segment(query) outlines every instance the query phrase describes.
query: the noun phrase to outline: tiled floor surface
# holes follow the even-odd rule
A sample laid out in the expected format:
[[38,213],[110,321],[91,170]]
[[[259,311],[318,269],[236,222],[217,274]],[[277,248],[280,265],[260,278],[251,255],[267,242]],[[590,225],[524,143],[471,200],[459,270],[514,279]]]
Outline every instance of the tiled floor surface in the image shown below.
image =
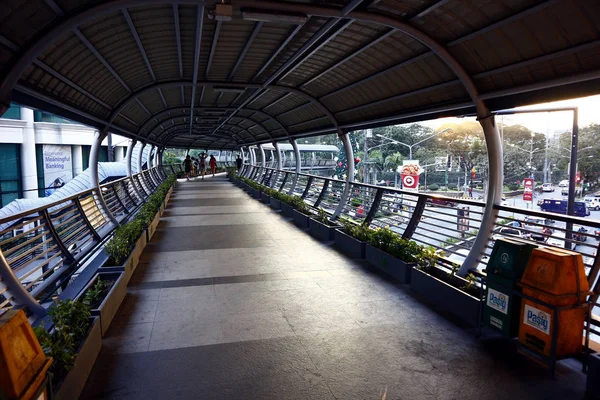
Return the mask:
[[103,348],[81,398],[89,399],[382,399],[500,399],[583,399],[584,377],[568,365],[561,365],[553,382],[541,367],[515,354],[511,345],[495,340],[476,340],[472,332],[457,326],[416,297],[407,286],[397,284],[371,271],[364,262],[348,259],[329,244],[320,243],[279,215],[220,177],[203,181],[180,182],[131,282],[126,298],[103,343]]

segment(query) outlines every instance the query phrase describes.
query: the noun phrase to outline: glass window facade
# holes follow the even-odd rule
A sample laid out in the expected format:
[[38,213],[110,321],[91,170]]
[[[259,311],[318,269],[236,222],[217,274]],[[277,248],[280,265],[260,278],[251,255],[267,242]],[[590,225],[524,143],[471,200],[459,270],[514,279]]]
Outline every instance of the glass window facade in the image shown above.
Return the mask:
[[11,103],[11,104],[7,111],[3,114],[1,118],[6,119],[20,120],[21,118],[20,106],[17,105],[13,103]]
[[76,123],[72,121],[41,110],[34,110],[34,122],[46,122],[53,123],[72,124],[76,124]]
[[14,200],[22,197],[21,184],[20,161],[20,145],[16,144],[0,144],[0,207],[2,207]]

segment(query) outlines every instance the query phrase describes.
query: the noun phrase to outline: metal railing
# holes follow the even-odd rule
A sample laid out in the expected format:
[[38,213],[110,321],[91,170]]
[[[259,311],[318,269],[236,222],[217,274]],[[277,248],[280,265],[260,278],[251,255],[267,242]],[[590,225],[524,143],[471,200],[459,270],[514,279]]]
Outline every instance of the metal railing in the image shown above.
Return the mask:
[[9,307],[19,304],[16,287],[11,290],[10,282],[19,282],[35,300],[41,303],[58,292],[65,289],[72,274],[81,267],[81,263],[87,253],[111,233],[116,227],[110,220],[102,207],[101,196],[110,212],[119,222],[130,216],[169,174],[182,171],[179,165],[165,165],[146,170],[140,173],[103,184],[98,189],[94,188],[81,192],[42,207],[29,210],[0,220],[0,282],[0,308]]
[[[366,224],[371,227],[388,227],[403,238],[412,240],[435,251],[440,257],[440,267],[450,269],[454,265],[461,265],[469,253],[480,228],[486,204],[482,201],[461,197],[457,198],[410,192],[391,187],[351,182],[348,202],[343,204],[339,218]],[[488,242],[484,251],[477,255],[477,268],[484,271],[496,239],[504,237],[519,238],[543,246],[574,250],[582,255],[590,287],[594,291],[591,300],[594,306],[592,332],[600,336],[600,286],[598,278],[600,271],[600,258],[598,254],[600,235],[600,221],[589,218],[583,218],[513,207],[493,205],[498,214],[494,227],[488,234]],[[288,170],[276,170],[245,164],[239,174],[263,184],[269,183],[272,176],[278,176],[275,184],[270,186],[278,191],[299,196],[313,209],[321,208],[332,217],[339,204],[346,182],[341,180],[303,173],[297,174]]]

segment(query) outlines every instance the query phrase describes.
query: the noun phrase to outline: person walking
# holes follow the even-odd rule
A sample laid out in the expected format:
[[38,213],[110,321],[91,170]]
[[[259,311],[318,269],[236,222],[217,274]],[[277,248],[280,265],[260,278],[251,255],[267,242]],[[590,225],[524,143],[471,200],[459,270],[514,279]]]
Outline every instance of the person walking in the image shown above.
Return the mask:
[[241,170],[243,161],[239,154],[238,155],[236,161],[237,170],[239,171]]
[[213,178],[215,175],[217,164],[216,158],[213,155],[210,156],[209,164]]
[[192,169],[192,163],[191,159],[189,155],[187,155],[184,161],[184,166],[185,176],[188,181],[189,181],[190,174]]
[[199,171],[203,181],[204,179],[204,178],[206,167],[206,161],[207,155],[204,153],[202,153],[199,157]]

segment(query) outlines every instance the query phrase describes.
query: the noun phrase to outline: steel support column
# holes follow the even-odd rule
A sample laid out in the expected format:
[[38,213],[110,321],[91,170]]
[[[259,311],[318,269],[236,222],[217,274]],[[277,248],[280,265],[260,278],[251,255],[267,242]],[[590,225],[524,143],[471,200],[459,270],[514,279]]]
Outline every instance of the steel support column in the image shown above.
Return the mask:
[[467,256],[458,272],[459,276],[466,276],[470,268],[477,268],[478,260],[488,244],[498,213],[494,206],[500,204],[502,199],[503,183],[503,152],[502,145],[496,123],[493,115],[489,115],[478,119],[483,129],[488,153],[489,165],[489,171],[488,190],[480,227],[479,231]]
[[159,186],[159,182],[154,174],[153,167],[154,169],[154,162],[153,151],[154,153],[156,146],[152,144],[148,153],[147,161],[148,173],[153,184],[157,187]]
[[89,157],[90,183],[90,187],[96,190],[96,196],[99,208],[103,211],[107,219],[113,224],[118,225],[118,222],[108,207],[104,199],[98,178],[98,157],[101,144],[104,139],[107,135],[107,132],[96,131],[94,141],[91,148]]
[[299,177],[299,173],[301,172],[301,160],[299,148],[296,139],[291,139],[290,142],[292,146],[294,152],[295,164],[295,174],[293,182],[289,191],[288,192],[289,196],[293,194],[297,185]]
[[275,166],[276,170],[276,174],[274,179],[271,179],[270,185],[271,189],[275,187],[280,175],[282,168],[282,160],[281,155],[280,146],[279,142],[274,142],[275,152],[276,165]]
[[139,201],[143,201],[143,197],[139,191],[137,186],[134,181],[132,175],[132,163],[131,165],[132,160],[133,150],[138,140],[133,139],[130,143],[127,149],[126,158],[125,160],[127,176],[129,177],[131,185],[132,186]]
[[347,161],[347,172],[346,181],[343,193],[340,199],[338,206],[331,217],[332,220],[338,218],[345,206],[349,198],[350,193],[351,185],[354,180],[354,156],[352,147],[349,136],[349,133],[344,133],[338,136],[343,143]]
[[261,162],[260,167],[261,167],[257,176],[257,178],[261,178],[262,174],[267,172],[265,171],[266,163],[265,157],[266,157],[263,145],[262,144],[258,144],[258,148],[260,152]]

